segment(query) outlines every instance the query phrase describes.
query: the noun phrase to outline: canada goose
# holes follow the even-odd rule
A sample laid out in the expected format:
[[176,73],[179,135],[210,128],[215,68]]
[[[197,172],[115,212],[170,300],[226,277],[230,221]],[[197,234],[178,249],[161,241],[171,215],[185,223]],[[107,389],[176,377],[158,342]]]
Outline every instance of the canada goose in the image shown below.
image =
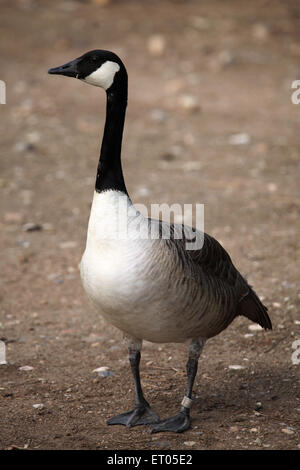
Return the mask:
[[[178,238],[174,235],[183,230],[181,225],[166,223],[144,217],[135,209],[128,195],[123,176],[121,161],[121,146],[127,99],[127,73],[124,65],[116,54],[102,50],[93,50],[66,64],[49,70],[49,74],[57,74],[77,78],[82,81],[103,88],[107,95],[106,119],[91,211],[88,227],[86,248],[81,261],[81,276],[84,288],[92,302],[104,317],[123,332],[128,348],[135,389],[135,405],[133,410],[110,418],[108,424],[121,424],[129,427],[144,424],[152,424],[151,432],[169,431],[181,432],[189,428],[193,385],[197,370],[199,357],[206,340],[216,335],[226,328],[238,315],[242,315],[268,329],[272,328],[267,309],[233,264],[225,249],[211,236],[202,233],[203,247],[197,250],[186,250],[184,237]],[[178,414],[168,419],[160,420],[144,397],[140,381],[139,366],[143,340],[159,343],[166,342],[187,343],[189,347],[187,367],[188,386]],[[160,237],[136,237],[137,221],[147,234],[153,227],[159,230]],[[126,217],[126,236],[117,233],[122,216]],[[167,240],[160,235],[165,228],[170,229],[171,237]],[[120,212],[121,199],[124,203]]]

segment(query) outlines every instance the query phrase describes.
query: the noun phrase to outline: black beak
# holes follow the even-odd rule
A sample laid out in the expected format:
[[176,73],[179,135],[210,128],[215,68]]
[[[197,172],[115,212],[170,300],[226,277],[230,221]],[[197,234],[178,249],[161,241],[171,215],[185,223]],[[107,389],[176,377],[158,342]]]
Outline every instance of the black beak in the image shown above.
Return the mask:
[[58,67],[52,68],[48,70],[48,73],[51,74],[65,75],[66,76],[77,78],[78,74],[77,68],[78,60],[78,59],[76,59],[72,61]]

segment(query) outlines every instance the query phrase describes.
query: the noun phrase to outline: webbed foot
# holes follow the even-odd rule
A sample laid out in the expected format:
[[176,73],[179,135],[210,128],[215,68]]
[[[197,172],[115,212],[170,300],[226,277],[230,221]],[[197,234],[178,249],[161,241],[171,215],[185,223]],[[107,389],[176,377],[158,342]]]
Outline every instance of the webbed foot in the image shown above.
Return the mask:
[[159,417],[155,414],[149,406],[143,405],[138,405],[131,411],[127,412],[114,416],[107,421],[107,425],[124,425],[130,427],[141,425],[146,425],[156,423],[160,421]]
[[151,434],[153,433],[162,432],[166,432],[166,431],[179,433],[183,432],[189,428],[190,426],[190,419],[189,414],[186,413],[181,411],[176,415],[170,418],[163,420],[158,423],[153,425],[151,428]]

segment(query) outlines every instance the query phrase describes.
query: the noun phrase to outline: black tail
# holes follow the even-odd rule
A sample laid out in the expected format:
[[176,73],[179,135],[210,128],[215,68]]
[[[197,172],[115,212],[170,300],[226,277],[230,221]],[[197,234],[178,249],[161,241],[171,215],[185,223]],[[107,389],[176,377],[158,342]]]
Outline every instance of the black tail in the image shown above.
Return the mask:
[[262,303],[255,292],[254,292],[249,285],[250,290],[248,294],[242,299],[239,305],[239,315],[242,315],[248,318],[252,321],[259,324],[262,327],[266,329],[272,329],[272,324],[267,312],[269,310]]

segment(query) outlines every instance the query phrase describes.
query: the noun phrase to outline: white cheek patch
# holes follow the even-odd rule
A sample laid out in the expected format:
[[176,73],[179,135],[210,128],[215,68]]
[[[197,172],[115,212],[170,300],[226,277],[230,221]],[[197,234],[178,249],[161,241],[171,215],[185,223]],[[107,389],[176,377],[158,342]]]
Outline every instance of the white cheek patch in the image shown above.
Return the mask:
[[116,62],[110,61],[106,61],[96,70],[89,75],[85,77],[84,81],[90,84],[101,87],[107,90],[113,84],[115,74],[120,70],[120,66]]

